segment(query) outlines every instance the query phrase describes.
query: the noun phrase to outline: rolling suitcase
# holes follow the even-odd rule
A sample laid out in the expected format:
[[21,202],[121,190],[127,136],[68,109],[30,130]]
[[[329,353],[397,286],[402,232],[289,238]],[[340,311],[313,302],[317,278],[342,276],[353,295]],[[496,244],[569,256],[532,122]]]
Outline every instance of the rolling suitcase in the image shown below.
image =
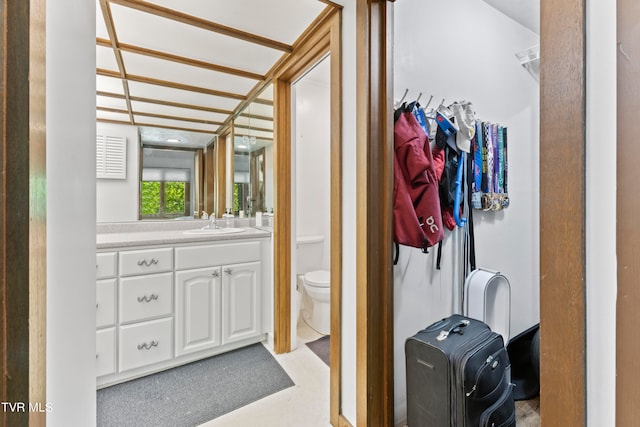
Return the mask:
[[515,408],[510,373],[510,363],[501,335],[494,332],[483,322],[459,315],[454,315],[433,324],[406,340],[405,347],[407,379],[407,427],[515,427]]

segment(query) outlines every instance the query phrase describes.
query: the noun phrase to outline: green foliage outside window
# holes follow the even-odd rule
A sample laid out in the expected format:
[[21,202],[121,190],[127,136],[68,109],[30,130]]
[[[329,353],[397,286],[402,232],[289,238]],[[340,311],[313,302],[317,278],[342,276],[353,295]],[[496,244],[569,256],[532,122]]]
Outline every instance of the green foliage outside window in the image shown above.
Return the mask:
[[148,181],[141,182],[141,216],[168,217],[180,216],[185,214],[185,182],[170,182]]
[[185,211],[185,189],[184,182],[165,182],[165,198],[164,213],[170,215],[184,215]]
[[141,184],[141,213],[143,216],[150,215],[160,215],[160,182],[154,181],[143,181]]

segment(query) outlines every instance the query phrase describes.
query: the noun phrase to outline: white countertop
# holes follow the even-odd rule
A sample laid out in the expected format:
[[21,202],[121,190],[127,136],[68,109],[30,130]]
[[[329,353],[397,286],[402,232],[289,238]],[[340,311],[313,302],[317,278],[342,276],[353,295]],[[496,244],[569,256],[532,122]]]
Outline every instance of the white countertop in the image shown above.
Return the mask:
[[176,244],[197,243],[264,238],[270,237],[271,232],[263,228],[243,227],[245,231],[239,233],[223,234],[218,235],[204,234],[202,235],[185,233],[185,229],[175,229],[144,231],[134,231],[112,232],[98,233],[96,241],[98,250],[126,247],[172,245]]

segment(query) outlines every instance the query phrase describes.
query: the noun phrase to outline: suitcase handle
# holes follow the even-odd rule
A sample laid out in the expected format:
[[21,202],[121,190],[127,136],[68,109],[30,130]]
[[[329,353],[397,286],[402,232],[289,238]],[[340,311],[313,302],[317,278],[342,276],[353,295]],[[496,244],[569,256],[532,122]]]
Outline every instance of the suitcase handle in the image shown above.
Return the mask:
[[436,339],[439,341],[444,341],[449,335],[453,333],[457,333],[461,335],[463,335],[464,331],[465,330],[461,329],[465,327],[470,323],[469,320],[461,320],[461,321],[455,324],[448,330],[442,330]]

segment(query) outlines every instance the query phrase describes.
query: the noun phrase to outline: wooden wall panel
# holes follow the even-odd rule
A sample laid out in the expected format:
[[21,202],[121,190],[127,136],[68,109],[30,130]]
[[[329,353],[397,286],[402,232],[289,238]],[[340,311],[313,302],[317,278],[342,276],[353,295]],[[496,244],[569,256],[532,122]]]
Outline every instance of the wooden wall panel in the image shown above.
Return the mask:
[[394,421],[393,344],[392,208],[393,184],[392,55],[392,5],[385,0],[358,0],[356,8],[357,20],[357,137],[357,224],[356,237],[358,242],[356,255],[357,295],[356,312],[357,322],[356,365],[357,395],[357,426],[392,426]]
[[640,146],[637,141],[640,130],[640,58],[640,43],[637,36],[637,26],[640,21],[640,4],[635,0],[618,0],[617,20],[619,45],[617,67],[617,187],[617,250],[618,264],[617,268],[618,282],[617,309],[617,349],[616,420],[618,426],[636,426],[640,417],[640,357],[640,338],[638,330],[634,326],[640,318],[638,307],[640,307],[640,289],[638,285],[640,274],[640,228],[638,221],[640,214],[640,198],[636,197],[638,176],[637,172],[640,161]]
[[586,426],[586,366],[585,187],[585,74],[585,0],[549,0],[541,2],[541,71],[540,188],[541,256],[540,260],[541,336],[541,421],[544,426]]
[[[4,24],[1,38],[2,82],[0,109],[0,262],[0,397],[3,402],[39,403],[44,409],[46,385],[46,207],[45,138],[45,5],[43,0],[18,1],[4,0],[0,4],[0,11]],[[0,425],[13,426],[45,426],[45,413],[23,411],[0,411]]]

